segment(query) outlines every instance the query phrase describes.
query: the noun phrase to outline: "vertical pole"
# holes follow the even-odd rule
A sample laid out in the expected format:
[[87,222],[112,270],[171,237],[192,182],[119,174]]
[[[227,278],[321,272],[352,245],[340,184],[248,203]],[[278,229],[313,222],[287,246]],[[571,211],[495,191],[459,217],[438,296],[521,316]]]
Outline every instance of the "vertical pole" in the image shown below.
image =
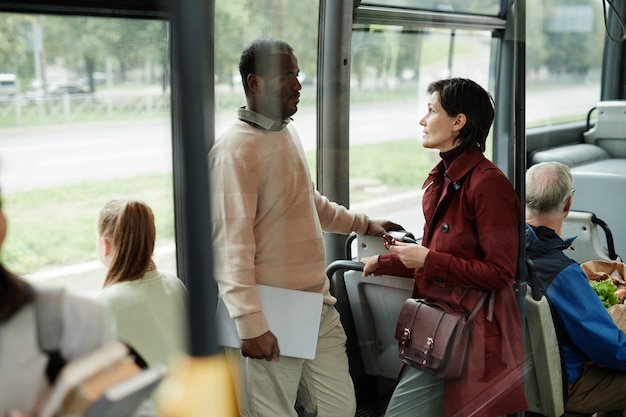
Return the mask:
[[[516,0],[508,11],[513,14],[515,20],[514,29],[514,124],[515,128],[514,171],[514,185],[523,207],[525,203],[526,143],[525,106],[525,50],[526,0]],[[522,334],[525,338],[526,318],[526,311],[525,298],[527,290],[526,273],[525,226],[525,221],[523,218],[520,223],[519,238],[519,250],[515,289],[521,317]],[[521,417],[525,415],[523,411],[510,416]]]
[[[349,133],[350,79],[352,20],[352,2],[345,1],[321,0],[318,55],[318,75],[317,92],[318,96],[317,119],[317,186],[321,193],[331,200],[348,207],[349,203]],[[325,234],[327,262],[343,257],[346,236],[335,234]]]
[[180,232],[177,237],[178,255],[183,276],[190,293],[189,329],[190,337],[190,355],[195,356],[217,354],[213,322],[217,300],[213,269],[207,155],[214,140],[213,27],[212,1],[179,0],[173,3],[174,9],[172,27],[173,78],[172,82],[174,133],[174,170],[176,189],[177,228]]
[[173,71],[172,88],[174,173],[177,241],[177,256],[180,273],[189,291],[189,355],[178,358],[171,364],[171,373],[158,389],[157,402],[161,417],[201,417],[208,416],[233,417],[238,415],[234,387],[229,367],[223,354],[217,346],[215,319],[217,292],[213,269],[208,170],[208,152],[214,140],[214,75],[213,55],[214,35],[214,2],[209,0],[177,0],[172,3],[172,35]]

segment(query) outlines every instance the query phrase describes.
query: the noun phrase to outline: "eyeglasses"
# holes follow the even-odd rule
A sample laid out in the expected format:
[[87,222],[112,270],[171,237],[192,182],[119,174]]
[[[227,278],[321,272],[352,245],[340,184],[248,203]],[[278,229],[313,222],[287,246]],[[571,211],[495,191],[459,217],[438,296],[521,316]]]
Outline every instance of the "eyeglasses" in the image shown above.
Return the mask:
[[572,188],[571,193],[572,197],[573,196],[576,190],[574,189],[576,188]]

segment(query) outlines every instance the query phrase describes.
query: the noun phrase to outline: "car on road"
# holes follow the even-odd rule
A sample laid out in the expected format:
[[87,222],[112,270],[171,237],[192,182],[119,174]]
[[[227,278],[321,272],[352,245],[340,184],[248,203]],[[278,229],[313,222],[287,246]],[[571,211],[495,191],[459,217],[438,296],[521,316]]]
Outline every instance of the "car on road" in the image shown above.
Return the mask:
[[82,96],[91,95],[92,93],[89,88],[78,83],[69,82],[53,85],[49,90],[49,94],[52,96],[63,96],[66,94],[73,96]]
[[0,75],[0,100],[13,100],[19,91],[19,84],[16,74],[2,73]]

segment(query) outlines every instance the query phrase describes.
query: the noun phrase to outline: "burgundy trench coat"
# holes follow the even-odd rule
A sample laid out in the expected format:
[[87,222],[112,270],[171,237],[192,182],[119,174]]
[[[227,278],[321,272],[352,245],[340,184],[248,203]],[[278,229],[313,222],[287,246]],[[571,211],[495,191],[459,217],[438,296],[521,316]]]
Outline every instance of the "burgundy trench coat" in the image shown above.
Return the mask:
[[523,389],[523,340],[519,310],[513,288],[516,273],[519,239],[519,226],[523,213],[519,200],[508,178],[479,151],[466,151],[457,157],[446,172],[442,160],[430,173],[424,185],[423,206],[425,224],[422,244],[430,249],[423,269],[411,269],[404,267],[395,254],[384,254],[379,257],[380,272],[385,275],[395,275],[413,277],[415,281],[413,296],[440,299],[472,309],[483,290],[492,290],[492,320],[487,319],[488,308],[483,308],[474,322],[468,360],[468,368],[459,379],[444,381],[445,417],[493,417],[525,410],[527,405]]

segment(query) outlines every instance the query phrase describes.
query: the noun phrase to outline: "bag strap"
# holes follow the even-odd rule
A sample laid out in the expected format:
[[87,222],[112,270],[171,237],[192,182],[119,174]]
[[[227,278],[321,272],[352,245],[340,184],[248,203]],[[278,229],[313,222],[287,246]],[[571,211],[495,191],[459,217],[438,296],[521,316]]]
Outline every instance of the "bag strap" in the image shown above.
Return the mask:
[[46,368],[46,377],[51,385],[67,362],[63,357],[60,352],[62,333],[63,335],[63,318],[62,309],[65,292],[64,288],[41,288],[36,291],[35,301],[34,299],[38,341],[41,350],[47,354],[49,358]]
[[[471,323],[475,319],[483,305],[488,296],[492,295],[494,291],[493,290],[489,292],[484,291],[471,313],[467,319],[467,323]],[[491,296],[489,302],[488,320],[491,321],[492,312],[493,308],[493,296]]]
[[[412,336],[412,329],[409,327],[405,327],[401,336],[399,340],[400,343],[404,345],[408,343]],[[414,309],[410,323],[413,323],[422,305],[422,304],[418,302],[415,309]],[[407,301],[411,299],[410,297]],[[421,299],[417,299],[418,301]]]

